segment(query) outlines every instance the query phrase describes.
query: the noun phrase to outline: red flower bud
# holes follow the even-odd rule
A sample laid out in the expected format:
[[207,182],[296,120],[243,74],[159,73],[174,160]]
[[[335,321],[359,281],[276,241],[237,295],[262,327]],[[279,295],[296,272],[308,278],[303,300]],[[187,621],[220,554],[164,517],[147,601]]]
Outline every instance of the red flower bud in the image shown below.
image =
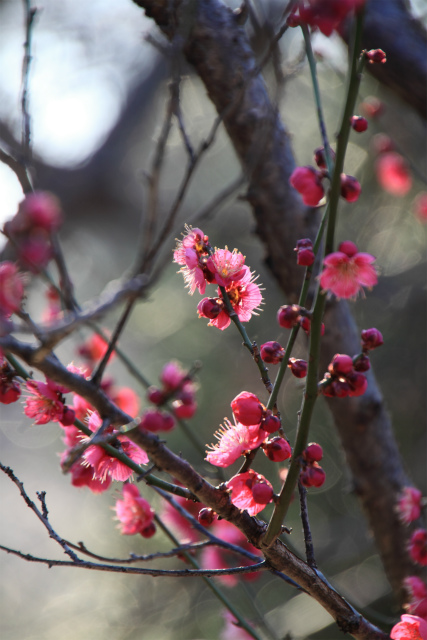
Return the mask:
[[366,354],[362,354],[353,359],[353,362],[354,370],[358,372],[365,372],[369,370],[371,366],[369,356],[365,355]]
[[362,342],[361,342],[363,350],[371,350],[383,345],[384,340],[382,335],[380,331],[374,327],[370,329],[364,330],[361,333]]
[[164,431],[168,431],[172,429],[174,425],[174,419],[170,414],[152,409],[154,410],[147,410],[143,416],[138,428],[148,431],[153,432]]
[[324,190],[321,181],[321,176],[312,166],[305,166],[303,167],[297,167],[293,172],[289,180],[291,186],[295,188],[301,195],[304,203],[309,206],[316,206],[324,196]]
[[351,125],[354,130],[359,133],[362,132],[366,131],[368,127],[368,123],[366,119],[364,117],[360,116],[352,116],[351,119]]
[[272,487],[265,482],[254,482],[252,486],[252,493],[254,501],[258,504],[267,504],[271,502],[273,498],[274,493]]
[[306,377],[307,373],[307,361],[300,359],[290,358],[288,363],[288,367],[289,367],[293,375],[298,378],[302,378]]
[[366,117],[375,118],[382,114],[384,111],[384,105],[377,97],[373,96],[369,96],[361,103],[360,108],[363,113]]
[[325,483],[326,475],[324,471],[316,461],[311,464],[307,465],[305,469],[301,472],[300,477],[301,482],[306,488],[313,487],[319,488]]
[[386,54],[383,50],[379,49],[374,49],[376,50],[371,50],[366,52],[366,57],[369,62],[369,63],[373,64],[374,63],[384,64],[386,61]]
[[350,356],[343,354],[335,354],[328,368],[329,372],[338,376],[345,376],[349,373],[353,371],[353,360]]
[[[326,169],[327,168],[326,161],[326,157],[324,148],[323,146],[316,149],[315,148],[314,155],[314,159],[318,167],[322,169]],[[331,149],[330,150],[331,158],[334,162],[336,153]]]
[[198,521],[202,526],[207,527],[211,525],[215,520],[216,518],[216,514],[213,509],[209,508],[203,508],[199,511],[198,516]]
[[156,405],[160,405],[163,404],[165,398],[163,393],[161,390],[154,386],[150,386],[148,389],[147,394],[147,399],[152,403]]
[[[5,404],[10,404],[16,402],[19,398],[21,394],[21,390],[19,384],[15,381],[4,380],[0,379],[0,403]],[[3,378],[3,376],[0,377]]]
[[258,425],[262,419],[264,410],[263,406],[255,394],[248,392],[243,392],[236,396],[231,403],[231,407],[237,421],[246,426]]
[[260,346],[260,354],[263,361],[269,364],[278,364],[283,359],[284,351],[282,347],[279,342],[274,341],[270,341]]
[[352,397],[356,397],[360,396],[364,394],[368,386],[368,382],[366,378],[362,373],[354,372],[353,374],[347,375],[346,379],[350,387],[350,391],[349,395]]
[[349,202],[353,202],[357,201],[361,192],[361,186],[357,179],[352,176],[343,173],[341,176],[341,196]]
[[153,521],[147,527],[140,532],[142,537],[147,538],[149,538],[153,536],[156,532],[156,526]]
[[301,308],[297,305],[285,305],[280,307],[277,316],[277,320],[279,325],[284,328],[289,329],[296,325],[300,316]]
[[275,416],[271,414],[266,416],[261,424],[261,429],[265,431],[270,434],[275,432],[281,427],[281,423],[280,419],[276,416]]
[[276,436],[262,445],[265,455],[271,460],[275,462],[280,462],[285,460],[291,457],[292,453],[291,447],[287,441],[283,438],[279,436]]
[[315,255],[312,249],[306,248],[304,248],[297,251],[297,264],[301,266],[310,266],[314,263],[315,259]]
[[69,407],[68,406],[64,406],[62,417],[61,416],[60,422],[64,427],[69,426],[70,426],[74,423],[76,418],[75,411]]
[[319,444],[315,443],[310,443],[305,449],[302,454],[305,461],[310,463],[313,462],[318,462],[322,459],[323,455],[323,449]]
[[199,316],[204,317],[210,319],[216,319],[222,310],[222,305],[219,304],[219,299],[213,298],[205,298],[198,303],[197,309]]

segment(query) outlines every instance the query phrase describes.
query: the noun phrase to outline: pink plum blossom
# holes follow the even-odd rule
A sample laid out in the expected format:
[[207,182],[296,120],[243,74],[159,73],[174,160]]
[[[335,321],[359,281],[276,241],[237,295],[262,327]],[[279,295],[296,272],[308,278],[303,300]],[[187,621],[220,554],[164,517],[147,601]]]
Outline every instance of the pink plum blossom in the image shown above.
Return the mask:
[[404,585],[409,597],[409,601],[405,607],[408,613],[418,616],[427,620],[427,585],[417,576],[410,576],[404,579]]
[[180,270],[191,295],[198,289],[200,294],[203,295],[206,288],[206,268],[204,260],[206,260],[208,256],[206,249],[206,244],[208,241],[208,237],[204,235],[203,231],[197,228],[193,228],[190,226],[186,226],[186,233],[182,240],[178,240],[174,254],[174,261],[183,266]]
[[427,640],[427,622],[418,616],[403,614],[400,621],[393,627],[390,633],[390,637],[393,640]]
[[[68,411],[72,411],[65,406],[62,394],[66,391],[63,387],[48,379],[47,378],[45,383],[32,380],[27,381],[26,386],[29,395],[27,395],[24,408],[24,412],[27,417],[35,419],[35,424],[45,424],[51,421],[57,422],[61,422],[64,418]],[[66,422],[70,423],[68,419],[68,415]],[[71,419],[71,424],[74,420],[75,419]]]
[[154,516],[154,512],[147,500],[142,497],[137,487],[132,484],[125,484],[122,491],[123,495],[123,500],[117,500],[115,507],[117,518],[121,524],[121,533],[125,535],[131,535],[140,534],[144,537],[149,537],[156,531],[152,528]]
[[[262,296],[260,288],[255,282],[254,275],[247,266],[243,266],[244,274],[239,280],[229,285],[226,289],[232,307],[241,322],[248,322],[252,315],[257,315],[256,311],[262,303]],[[217,317],[209,321],[208,326],[215,326],[222,330],[226,329],[230,324],[231,320],[229,315],[225,308],[220,311]],[[199,317],[204,317],[200,304],[198,308]],[[221,292],[219,288],[218,295],[221,299]]]
[[422,492],[415,488],[409,486],[404,488],[397,506],[400,518],[403,523],[408,524],[419,518],[421,511],[421,506]]
[[231,489],[231,502],[237,507],[248,512],[250,516],[254,516],[265,508],[266,504],[265,502],[257,502],[254,498],[253,489],[256,484],[265,484],[272,490],[272,484],[263,476],[250,469],[249,471],[237,474],[234,476],[226,483],[228,488]]
[[321,288],[334,294],[339,298],[353,298],[361,291],[363,286],[370,287],[374,286],[378,280],[376,271],[373,265],[375,258],[370,254],[358,252],[356,245],[348,240],[340,244],[337,252],[332,253],[326,256],[324,260],[325,267],[319,277]]
[[232,464],[246,451],[252,450],[260,446],[267,436],[266,432],[258,427],[259,425],[248,426],[238,423],[232,425],[227,418],[225,422],[225,427],[223,427],[214,434],[218,440],[218,444],[210,446],[211,450],[207,454],[205,459],[213,465],[220,467],[227,467]]
[[[127,481],[132,474],[132,470],[127,465],[116,458],[109,455],[101,446],[95,445],[91,445],[86,450],[83,457],[86,463],[90,465],[94,468],[94,475],[104,481],[109,474],[113,480],[122,481]],[[120,447],[123,452],[137,464],[148,464],[148,457],[146,452],[122,435],[116,437],[120,443]],[[97,412],[93,412],[90,416],[88,424],[89,428],[94,432],[98,430],[102,423],[102,421]],[[104,433],[114,433],[113,427],[109,427]]]
[[245,275],[244,267],[245,257],[235,249],[231,253],[227,247],[224,249],[216,249],[207,261],[207,267],[213,274],[216,283],[221,286],[226,287],[239,280]]

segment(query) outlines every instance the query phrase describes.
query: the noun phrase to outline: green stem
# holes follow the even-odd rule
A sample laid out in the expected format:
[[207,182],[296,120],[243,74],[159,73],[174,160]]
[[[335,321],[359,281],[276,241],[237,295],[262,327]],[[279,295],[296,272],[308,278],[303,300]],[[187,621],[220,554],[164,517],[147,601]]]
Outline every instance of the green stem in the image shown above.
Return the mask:
[[321,100],[320,91],[317,76],[317,67],[311,44],[311,40],[308,28],[306,24],[302,24],[301,27],[306,47],[307,59],[308,59],[312,82],[317,113],[322,141],[325,152],[326,165],[330,176],[333,176],[334,166],[331,151],[328,139]]
[[[326,296],[319,288],[315,300],[311,321],[308,368],[304,395],[298,423],[297,435],[291,462],[287,476],[264,537],[263,544],[269,547],[280,533],[282,524],[288,509],[298,480],[301,463],[301,455],[307,444],[309,431],[314,408],[318,395],[318,375],[321,335],[321,327],[326,301]],[[340,192],[340,177],[344,164],[344,160],[350,132],[350,118],[354,110],[360,83],[364,60],[364,53],[359,57],[363,19],[363,12],[359,12],[357,18],[348,91],[340,131],[338,135],[336,158],[328,208],[328,223],[326,232],[325,255],[333,251],[334,245],[334,237]]]
[[[229,610],[236,619],[241,627],[253,638],[256,640],[261,640],[259,635],[254,630],[246,621],[224,594],[210,578],[206,577],[202,577],[203,580],[222,604]],[[180,546],[180,542],[158,516],[156,514],[155,521],[169,539],[171,540],[175,547]],[[200,569],[200,566],[196,559],[189,553],[184,551],[183,554],[192,566],[197,569]]]

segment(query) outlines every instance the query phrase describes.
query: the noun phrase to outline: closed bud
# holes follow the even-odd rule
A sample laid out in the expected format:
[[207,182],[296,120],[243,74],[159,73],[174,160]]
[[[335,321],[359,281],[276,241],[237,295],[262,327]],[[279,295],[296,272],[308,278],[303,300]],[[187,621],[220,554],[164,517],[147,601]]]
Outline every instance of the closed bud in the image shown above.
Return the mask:
[[370,329],[364,330],[361,333],[362,342],[361,342],[363,350],[371,350],[383,345],[384,340],[382,335],[380,331],[374,327]]
[[315,255],[312,249],[306,248],[304,248],[297,251],[297,264],[300,266],[310,266],[314,263],[315,259]]
[[323,449],[319,444],[315,443],[310,443],[305,449],[302,454],[305,461],[310,463],[313,462],[318,462],[322,459],[323,455]]
[[202,526],[207,527],[211,525],[215,520],[216,518],[216,514],[213,509],[209,508],[203,508],[199,511],[198,516],[198,521]]
[[341,190],[340,192],[342,197],[349,202],[353,202],[357,201],[361,192],[361,185],[355,177],[342,173],[341,176]]
[[301,307],[297,305],[284,305],[280,307],[277,316],[277,320],[279,325],[283,328],[290,329],[297,324],[300,317]]
[[147,538],[149,538],[153,536],[156,532],[156,525],[152,521],[149,525],[140,532],[142,537]]
[[271,502],[273,498],[274,493],[272,487],[267,484],[268,483],[262,482],[254,482],[252,486],[252,494],[254,501],[258,504],[267,504]]
[[275,432],[281,427],[281,423],[280,419],[276,416],[275,416],[271,414],[266,416],[261,424],[261,428],[265,431],[270,434]]
[[350,387],[350,391],[349,395],[352,397],[356,397],[360,396],[364,394],[368,386],[368,382],[366,378],[362,373],[355,372],[352,374],[347,376],[346,379]]
[[350,120],[351,120],[351,125],[353,129],[354,130],[359,133],[362,132],[366,131],[368,127],[368,121],[362,116],[352,116]]
[[150,386],[147,392],[147,399],[152,403],[156,405],[160,405],[163,404],[164,400],[165,400],[164,395],[161,390],[154,386]]
[[366,52],[366,57],[369,62],[369,63],[374,64],[372,63],[384,64],[386,61],[386,54],[383,50],[379,49],[375,49]]
[[[318,167],[322,169],[326,169],[327,168],[325,150],[323,146],[316,149],[315,148],[314,155],[314,159]],[[331,149],[330,148],[330,153],[332,161],[336,160],[335,159],[335,152]]]
[[353,371],[353,359],[349,356],[345,354],[335,354],[328,368],[329,372],[338,376],[345,376]]
[[278,342],[274,341],[269,341],[260,346],[260,354],[263,361],[269,364],[276,364],[280,363],[283,358],[284,353],[284,349]]
[[290,358],[288,362],[288,367],[290,368],[291,372],[294,376],[298,378],[302,378],[306,377],[307,373],[307,361],[300,359]]
[[237,421],[246,426],[250,426],[259,424],[263,417],[264,410],[263,406],[255,394],[248,392],[243,392],[236,396],[231,403],[231,407]]
[[301,472],[300,476],[300,480],[303,485],[308,488],[313,487],[320,488],[324,483],[326,478],[326,474],[322,468],[317,462],[313,462],[312,464],[308,464],[305,469]]
[[200,301],[197,307],[197,310],[200,317],[204,317],[210,319],[216,319],[222,310],[222,306],[217,298],[205,298]]
[[271,460],[275,462],[280,462],[285,460],[291,457],[292,453],[291,448],[289,444],[283,437],[278,436],[273,438],[262,445],[265,455]]
[[76,418],[75,411],[69,407],[68,406],[64,406],[62,417],[61,416],[60,423],[64,426],[70,426],[74,423]]
[[354,358],[353,362],[354,370],[358,372],[365,372],[369,370],[371,366],[369,357],[365,354],[362,354]]

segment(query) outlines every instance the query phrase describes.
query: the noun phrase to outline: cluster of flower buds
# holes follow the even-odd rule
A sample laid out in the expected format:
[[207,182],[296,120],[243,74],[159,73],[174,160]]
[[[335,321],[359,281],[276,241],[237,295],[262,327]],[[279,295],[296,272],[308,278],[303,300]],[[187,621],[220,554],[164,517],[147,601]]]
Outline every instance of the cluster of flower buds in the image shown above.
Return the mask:
[[142,429],[155,433],[161,431],[169,431],[175,427],[175,420],[171,413],[160,409],[160,407],[171,401],[171,407],[174,414],[178,419],[191,418],[197,409],[195,398],[195,385],[184,370],[180,366],[177,362],[172,361],[165,365],[160,376],[160,380],[162,384],[161,388],[154,386],[149,387],[147,394],[148,400],[158,408],[154,409],[149,409],[144,412],[139,427]]
[[378,64],[382,64],[386,63],[386,54],[383,50],[379,49],[375,49],[365,52],[365,56],[369,63],[372,64],[376,63]]
[[[315,159],[321,168],[317,170],[310,165],[296,168],[291,175],[289,182],[300,194],[304,203],[308,206],[318,206],[325,194],[322,180],[327,174],[325,154],[323,148],[315,149]],[[341,184],[340,195],[349,202],[356,202],[361,192],[361,185],[355,177],[343,173],[341,176]]]
[[297,241],[296,249],[294,249],[297,253],[297,264],[301,266],[310,266],[314,263],[315,257],[312,241],[310,239],[306,238]]
[[188,419],[194,416],[197,409],[197,404],[195,398],[196,388],[194,383],[186,372],[181,367],[178,362],[172,361],[165,365],[160,376],[160,380],[162,384],[161,388],[152,385],[148,390],[147,397],[150,402],[157,406],[162,406],[167,402],[172,400],[172,410],[175,416],[180,419]]
[[[218,284],[217,296],[206,298],[200,301],[197,308],[199,317],[210,319],[209,325],[223,330],[230,325],[230,306],[241,322],[248,322],[252,315],[256,315],[256,311],[262,303],[262,297],[260,288],[255,282],[254,275],[245,264],[245,257],[235,249],[231,252],[227,248],[213,250],[208,241],[208,237],[200,229],[188,227],[182,240],[178,241],[174,254],[174,261],[182,266],[180,270],[191,295],[197,288],[200,294],[204,295],[207,284]],[[224,300],[224,289],[227,295],[228,301]]]
[[63,222],[63,216],[59,202],[53,194],[41,190],[27,195],[20,205],[17,214],[9,221],[4,224],[4,234],[11,239],[17,248],[18,258],[23,267],[35,273],[39,273],[48,263],[52,257],[52,251],[51,236],[58,231]]
[[10,404],[16,402],[19,398],[21,394],[21,389],[19,384],[16,379],[16,372],[9,364],[5,357],[4,359],[0,351],[0,403],[5,404]]
[[365,371],[369,368],[369,359],[365,358],[361,359],[356,356],[354,359],[345,354],[336,354],[329,365],[328,370],[323,379],[319,384],[320,391],[327,397],[334,397],[343,398],[348,396],[353,397],[363,395],[367,389],[368,383],[366,378],[358,367]]
[[324,484],[326,475],[322,467],[318,464],[323,456],[323,451],[321,446],[316,443],[310,443],[305,449],[302,454],[302,466],[300,474],[300,481],[305,488],[314,487],[319,488]]

